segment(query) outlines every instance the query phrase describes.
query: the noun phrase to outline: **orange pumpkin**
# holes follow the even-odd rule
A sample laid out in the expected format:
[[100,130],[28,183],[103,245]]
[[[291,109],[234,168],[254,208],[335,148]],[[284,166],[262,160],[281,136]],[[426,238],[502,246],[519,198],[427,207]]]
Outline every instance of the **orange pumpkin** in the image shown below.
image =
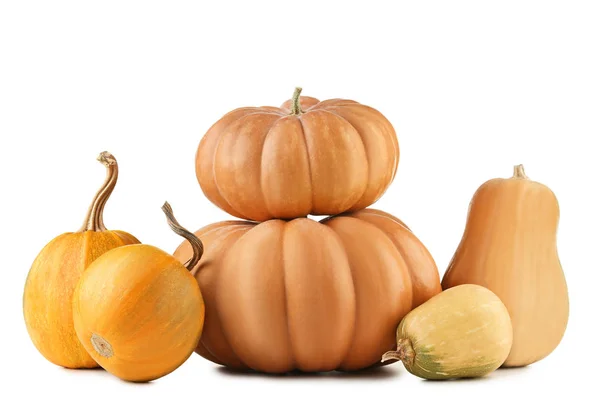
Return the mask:
[[[205,328],[196,351],[202,356],[216,363],[231,367],[277,373],[295,370],[307,371],[356,370],[379,364],[382,353],[395,348],[395,329],[405,314],[441,291],[438,271],[429,251],[399,219],[380,211],[369,209],[324,219],[320,223],[307,218],[300,218],[290,221],[272,220],[258,224],[245,221],[228,221],[210,225],[196,232],[206,249],[203,257],[193,270],[206,302]],[[188,243],[183,243],[174,253],[181,262],[191,258],[192,250]]]
[[233,216],[256,221],[263,221],[276,218],[289,219],[309,215],[333,215],[348,211],[362,210],[372,204],[383,194],[394,178],[399,160],[399,147],[394,129],[388,120],[377,110],[351,100],[335,99],[320,102],[313,98],[301,96],[299,87],[291,100],[280,107],[244,107],[229,112],[211,127],[200,142],[196,155],[196,174],[201,187],[207,198],[219,207]]
[[117,182],[118,174],[118,167],[116,159],[110,153],[104,152],[99,155],[98,160],[107,167],[107,177],[103,185],[96,195],[89,210],[82,228],[77,232],[60,234],[44,247],[34,261],[28,275],[24,291],[23,308],[25,321],[30,338],[40,353],[51,362],[60,366],[71,368],[92,368],[98,366],[78,340],[74,329],[71,303],[74,290],[85,269],[98,257],[111,249],[129,244],[140,243],[137,239],[128,233],[121,231],[107,230],[103,222],[103,213],[104,207]]
[[[198,285],[188,269],[188,265],[180,262],[171,255],[153,246],[145,244],[135,244],[114,249],[104,254],[91,264],[82,276],[73,294],[73,314],[75,330],[85,349],[103,368],[121,379],[138,382],[154,380],[170,373],[180,366],[193,352],[201,335],[204,318],[204,304]],[[187,262],[195,265],[203,253],[202,243],[192,233],[187,231],[177,222],[169,205],[165,203],[163,210],[173,231],[189,240],[194,255]]]

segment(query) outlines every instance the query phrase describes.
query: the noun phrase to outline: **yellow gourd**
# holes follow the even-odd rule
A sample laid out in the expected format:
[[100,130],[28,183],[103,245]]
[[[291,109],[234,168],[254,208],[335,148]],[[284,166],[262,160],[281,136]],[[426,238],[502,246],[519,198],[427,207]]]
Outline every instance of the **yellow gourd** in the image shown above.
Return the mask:
[[544,358],[554,350],[561,340],[566,328],[569,312],[569,304],[566,281],[557,252],[556,236],[559,217],[559,206],[554,193],[545,185],[528,179],[521,164],[515,167],[513,177],[506,179],[493,179],[486,182],[477,190],[471,202],[463,238],[443,278],[442,285],[444,289],[467,283],[483,285],[497,294],[506,306],[510,314],[514,331],[514,337],[512,349],[504,366],[524,366]]
[[135,237],[126,232],[107,230],[103,222],[103,209],[116,184],[118,176],[118,167],[116,159],[109,152],[102,152],[97,159],[107,168],[107,178],[93,200],[82,228],[75,233],[65,233],[56,237],[44,247],[34,261],[27,278],[24,291],[23,302],[24,319],[31,339],[40,353],[51,362],[60,366],[71,368],[92,368],[98,366],[79,342],[74,329],[71,303],[74,289],[85,269],[98,257],[109,250],[123,245],[140,243]]
[[397,330],[397,350],[385,353],[382,358],[382,362],[397,359],[401,360],[409,372],[422,378],[436,380],[473,377],[481,377],[497,369],[508,356],[512,342],[512,328],[509,314],[503,303],[493,292],[479,285],[465,284],[443,291],[412,311],[402,320]]

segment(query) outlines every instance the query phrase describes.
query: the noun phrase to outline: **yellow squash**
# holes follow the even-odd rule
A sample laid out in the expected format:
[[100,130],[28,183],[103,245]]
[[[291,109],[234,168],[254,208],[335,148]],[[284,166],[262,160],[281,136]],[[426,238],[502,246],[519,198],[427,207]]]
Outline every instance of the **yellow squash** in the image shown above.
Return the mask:
[[26,281],[23,299],[23,309],[26,326],[31,339],[41,354],[54,364],[70,368],[90,368],[97,367],[96,362],[90,357],[77,338],[74,328],[71,303],[74,289],[80,277],[89,264],[102,254],[113,248],[140,242],[127,232],[107,230],[103,222],[103,209],[116,184],[118,176],[118,166],[115,158],[110,153],[104,152],[99,155],[98,160],[107,167],[107,177],[103,185],[96,195],[89,210],[83,226],[78,232],[61,234],[44,247],[34,261]]
[[75,291],[73,298],[73,313],[76,332],[86,350],[103,368],[121,379],[132,381],[147,381],[159,378],[175,370],[192,354],[200,339],[204,320],[204,304],[198,284],[186,266],[194,266],[199,260],[203,251],[202,242],[178,224],[169,205],[165,204],[163,209],[173,230],[190,241],[194,253],[185,266],[171,255],[153,246],[142,244],[126,246],[111,250],[100,257],[85,271]]
[[471,202],[466,226],[462,240],[445,274],[442,284],[444,289],[466,283],[483,285],[498,295],[509,310],[514,330],[514,340],[512,349],[504,366],[523,366],[538,361],[552,352],[560,342],[566,329],[569,312],[567,286],[557,251],[556,236],[559,217],[559,206],[554,193],[546,186],[527,178],[522,165],[514,167],[514,176],[507,179],[493,179],[486,182],[477,190]]
[[397,350],[385,353],[382,358],[382,362],[393,360],[401,360],[409,372],[421,378],[436,380],[484,376],[500,367],[508,355],[512,344],[512,328],[509,314],[505,306],[495,294],[482,286],[467,284],[449,289],[435,296],[409,313],[401,322],[397,330]]

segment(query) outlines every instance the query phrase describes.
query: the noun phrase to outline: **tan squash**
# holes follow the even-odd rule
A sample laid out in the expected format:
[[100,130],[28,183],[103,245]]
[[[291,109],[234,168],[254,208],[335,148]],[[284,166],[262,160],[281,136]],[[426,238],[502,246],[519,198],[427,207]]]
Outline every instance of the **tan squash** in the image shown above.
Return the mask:
[[74,329],[71,303],[74,289],[85,269],[99,256],[111,249],[128,244],[139,243],[137,239],[128,233],[121,231],[106,230],[103,220],[103,212],[105,205],[117,182],[118,174],[117,160],[108,152],[102,152],[97,159],[107,167],[107,179],[96,195],[89,210],[82,228],[74,233],[65,233],[50,241],[41,251],[33,262],[26,281],[23,299],[23,308],[25,321],[30,338],[41,354],[54,364],[70,368],[92,368],[98,366],[78,340]]
[[196,154],[196,174],[202,190],[208,199],[231,215],[249,220],[262,221],[276,218],[289,219],[309,215],[331,215],[363,209],[374,203],[385,191],[395,176],[399,158],[399,147],[394,129],[388,120],[377,110],[351,100],[333,99],[320,102],[312,97],[301,97],[299,87],[292,99],[280,107],[245,107],[231,111],[214,124],[202,138]]
[[[92,263],[82,276],[73,296],[73,310],[75,329],[82,344],[93,358],[106,370],[124,380],[140,382],[153,380],[166,375],[178,368],[193,352],[201,335],[204,318],[204,303],[196,281],[185,266],[169,254],[153,246],[142,244],[135,244],[114,249],[104,254]],[[167,216],[169,224],[174,231],[188,240],[193,251],[192,259],[187,260],[190,265],[195,265],[202,255],[203,247],[198,238],[180,226],[173,215],[171,207],[165,203],[163,210]]]
[[[291,221],[273,220],[258,224],[242,221],[227,221],[208,226],[195,233],[205,245],[205,255],[193,270],[207,304],[205,328],[196,352],[213,362],[235,368],[277,373],[299,370],[309,372],[336,370],[357,370],[378,364],[382,353],[395,347],[394,331],[405,314],[441,291],[437,268],[429,252],[411,231],[399,219],[380,211],[367,209],[362,211],[325,219],[320,223],[307,218],[299,218]],[[182,263],[191,257],[191,246],[185,242],[174,253]]]
[[442,284],[444,289],[467,283],[479,284],[490,289],[500,297],[509,310],[514,331],[513,346],[504,366],[524,366],[540,360],[550,354],[560,342],[566,329],[569,312],[569,304],[566,281],[558,256],[556,238],[559,215],[558,202],[554,194],[547,186],[529,179],[525,174],[523,165],[515,166],[513,177],[506,179],[493,179],[483,184],[476,192],[471,202],[465,232],[456,252],[445,274]]
[[401,360],[409,372],[421,378],[435,380],[481,377],[497,369],[506,360],[511,348],[513,334],[509,313],[500,299],[488,289],[478,285],[464,284],[444,291],[410,312],[401,322],[397,330],[397,349],[384,354],[381,361]]

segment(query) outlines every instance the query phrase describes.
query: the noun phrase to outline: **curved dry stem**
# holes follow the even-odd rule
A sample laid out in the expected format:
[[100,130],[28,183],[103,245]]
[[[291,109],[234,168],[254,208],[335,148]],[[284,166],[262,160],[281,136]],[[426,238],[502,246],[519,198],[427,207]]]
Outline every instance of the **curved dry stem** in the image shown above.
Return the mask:
[[204,247],[202,241],[195,235],[181,226],[174,216],[172,208],[168,202],[165,202],[161,209],[165,214],[167,218],[167,221],[170,227],[175,233],[184,238],[190,243],[193,251],[193,255],[184,265],[190,272],[194,266],[200,261],[204,251]]
[[415,357],[415,353],[410,340],[406,338],[398,340],[397,349],[392,351],[389,351],[383,354],[381,361],[382,363],[391,360],[400,360],[406,365],[411,366],[414,362]]
[[105,166],[107,170],[106,178],[103,184],[96,194],[89,208],[82,227],[79,232],[94,231],[100,232],[106,230],[103,220],[103,213],[105,205],[116,185],[118,178],[118,164],[115,157],[111,153],[104,151],[96,159]]

